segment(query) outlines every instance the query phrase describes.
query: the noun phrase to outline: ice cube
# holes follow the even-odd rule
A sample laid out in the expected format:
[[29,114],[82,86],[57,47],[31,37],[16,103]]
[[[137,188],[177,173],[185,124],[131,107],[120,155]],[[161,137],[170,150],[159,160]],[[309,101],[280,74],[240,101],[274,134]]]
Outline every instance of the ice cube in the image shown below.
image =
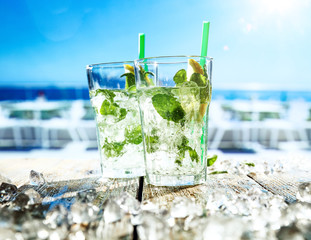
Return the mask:
[[274,164],[272,168],[272,171],[277,173],[281,173],[284,172],[284,167],[283,163],[279,160],[277,160]]
[[248,199],[241,196],[242,197],[237,198],[234,204],[231,204],[227,206],[228,208],[228,210],[231,214],[236,215],[246,216],[250,215],[252,210],[250,208]]
[[68,224],[68,212],[63,205],[58,205],[46,214],[45,218],[46,219],[42,222],[50,228],[53,229],[55,229],[60,226],[64,225],[64,226]]
[[283,212],[284,224],[288,224],[287,225],[298,220],[305,220],[310,222],[311,220],[311,205],[310,203],[300,202],[296,202],[298,203],[290,204]]
[[15,206],[19,207],[21,209],[25,207],[29,201],[30,200],[29,196],[23,193],[21,193],[17,195],[13,202]]
[[77,224],[84,223],[88,223],[95,220],[97,217],[99,212],[99,208],[92,204],[77,202],[71,206],[70,216],[72,224],[73,223],[79,223]]
[[191,215],[195,215],[200,216],[203,214],[203,210],[200,206],[195,204],[191,199],[183,197],[177,197],[173,202],[171,208],[171,216],[175,218],[184,218]]
[[208,221],[203,234],[205,239],[224,240],[228,239],[233,240],[240,240],[245,230],[244,225],[241,219],[236,217],[215,216],[211,217],[210,217]]
[[131,239],[131,238],[133,231],[133,227],[130,222],[128,216],[127,216],[118,221],[109,223],[105,223],[101,220],[98,227],[96,230],[96,237],[92,238],[95,240],[96,239]]
[[0,229],[2,228],[6,228],[11,226],[13,222],[12,210],[7,208],[0,208]]
[[79,202],[80,201],[86,203],[94,201],[97,195],[97,193],[95,189],[89,189],[84,191],[78,192],[77,197]]
[[153,213],[148,212],[144,212],[142,218],[142,224],[137,227],[138,234],[140,239],[145,240],[161,240],[168,239],[169,237],[169,229],[166,222],[161,219],[153,214]]
[[40,186],[45,184],[46,182],[44,178],[42,173],[37,172],[33,170],[31,170],[30,173],[30,184],[36,186]]
[[39,229],[37,232],[38,239],[40,239],[44,240],[48,239],[49,235],[49,231],[46,229]]
[[117,202],[121,209],[125,210],[124,211],[134,215],[137,215],[140,211],[141,210],[139,201],[137,200],[132,196],[126,192],[124,192],[118,197],[117,197],[115,201]]
[[118,203],[113,200],[108,200],[105,205],[104,212],[103,216],[104,218],[105,223],[110,223],[115,222],[121,220],[125,213],[124,212],[121,208]]
[[206,225],[208,220],[207,219],[206,217],[192,216],[190,217],[188,217],[185,221],[184,229],[187,231],[191,230],[193,232],[198,234],[195,235],[201,236]]
[[86,240],[85,233],[83,231],[79,230],[79,231],[69,233],[68,238],[68,240]]
[[148,201],[144,201],[141,206],[141,208],[143,211],[147,211],[157,213],[159,212],[159,206],[154,203],[154,202],[147,200]]
[[305,239],[302,234],[296,226],[297,225],[293,225],[295,224],[288,226],[284,226],[280,228],[280,230],[276,233],[277,239],[284,240],[303,240]]
[[59,228],[55,230],[50,232],[49,240],[61,240],[66,238],[67,234],[67,229],[63,229]]
[[217,189],[217,190],[211,193],[207,196],[208,198],[206,205],[206,209],[211,210],[209,211],[213,212],[220,210],[223,206],[224,208],[227,204],[231,204],[227,202],[230,200],[228,199],[226,191],[224,190]]
[[0,192],[12,193],[16,193],[17,191],[17,187],[14,185],[9,183],[3,182],[2,183],[0,187]]
[[42,201],[42,199],[40,195],[37,191],[32,188],[27,189],[24,193],[29,197],[29,201],[28,204],[31,205],[38,203],[41,201]]
[[12,200],[17,192],[17,187],[15,185],[4,182],[3,181],[0,187],[0,203],[4,203],[9,201]]
[[25,239],[48,239],[49,234],[49,230],[48,227],[43,224],[41,220],[36,219],[32,219],[34,220],[25,221],[23,225],[22,226],[22,235],[24,238]]
[[43,219],[44,218],[46,213],[50,207],[50,204],[44,204],[46,205],[38,204],[32,204],[34,205],[29,205],[27,206],[27,210],[30,212],[32,217],[37,218]]
[[301,183],[298,187],[298,191],[296,196],[298,200],[302,202],[306,202],[311,203],[311,182],[304,182],[306,183]]

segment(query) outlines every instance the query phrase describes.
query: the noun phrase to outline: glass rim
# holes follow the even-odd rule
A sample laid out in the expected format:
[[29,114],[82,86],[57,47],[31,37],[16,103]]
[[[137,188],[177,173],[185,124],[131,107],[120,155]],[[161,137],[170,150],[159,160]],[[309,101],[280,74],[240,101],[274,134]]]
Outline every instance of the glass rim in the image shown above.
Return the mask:
[[146,60],[161,59],[178,58],[204,58],[210,61],[214,60],[213,59],[213,57],[206,56],[194,55],[171,55],[166,56],[162,56],[150,57],[138,59],[134,60],[134,62],[139,62],[139,63]]
[[104,68],[104,67],[108,67],[108,65],[121,64],[127,64],[132,63],[133,65],[134,61],[118,61],[116,62],[107,62],[92,64],[86,65],[86,69],[91,69],[95,67]]
[[145,58],[137,59],[130,61],[129,60],[125,61],[108,62],[98,63],[86,65],[86,69],[91,69],[95,67],[99,67],[103,68],[107,65],[120,64],[125,64],[129,63],[140,62],[144,60],[149,60],[167,58],[204,58],[210,61],[214,60],[212,59],[214,58],[209,56],[191,55],[163,55],[165,56],[161,56],[149,57]]

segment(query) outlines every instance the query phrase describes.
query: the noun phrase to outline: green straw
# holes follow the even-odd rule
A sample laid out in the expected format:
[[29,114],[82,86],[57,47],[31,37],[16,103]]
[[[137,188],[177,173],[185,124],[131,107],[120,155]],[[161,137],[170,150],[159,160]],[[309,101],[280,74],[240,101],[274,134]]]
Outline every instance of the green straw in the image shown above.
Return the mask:
[[[139,59],[145,58],[145,34],[143,33],[139,33]],[[148,71],[148,67],[146,63],[143,70]]]
[[143,33],[139,33],[139,59],[145,58],[145,34]]
[[[139,47],[138,45],[139,53],[139,59],[145,58],[145,34],[143,33],[139,33]],[[144,183],[144,176],[140,176],[139,179],[139,184],[137,192],[136,198],[140,203],[142,200],[143,191]],[[137,231],[136,226],[134,226],[133,237],[133,239],[137,239]]]
[[[206,57],[207,56],[208,46],[209,30],[210,22],[208,21],[203,21],[203,27],[202,38],[201,55],[202,57]],[[206,59],[205,58],[201,58],[200,61],[200,65],[203,67],[205,64]]]
[[[206,59],[205,57],[207,56],[208,46],[209,30],[210,22],[206,21],[203,21],[203,25],[202,40],[201,53],[200,64],[204,69],[205,62],[206,64]],[[201,156],[201,160],[202,164],[204,162],[203,160],[204,152],[204,148],[202,147],[207,139],[204,139],[204,135],[205,130],[203,126],[202,131],[203,129],[203,133],[201,137],[201,149],[202,153]],[[206,120],[206,116],[204,116],[204,123]]]

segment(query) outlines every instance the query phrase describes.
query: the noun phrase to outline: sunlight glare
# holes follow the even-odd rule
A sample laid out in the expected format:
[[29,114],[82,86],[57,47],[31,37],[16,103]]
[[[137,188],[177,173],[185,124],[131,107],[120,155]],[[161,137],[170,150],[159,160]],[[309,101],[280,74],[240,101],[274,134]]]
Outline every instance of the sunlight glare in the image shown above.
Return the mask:
[[297,5],[298,5],[296,0],[261,0],[260,2],[263,7],[267,12],[268,13],[274,14],[285,15],[296,9]]
[[[310,24],[309,18],[309,14],[311,6],[311,0],[250,0],[251,2],[253,11],[251,17],[248,17],[248,21],[244,23],[244,30],[247,34],[251,30],[267,28],[269,26],[279,31],[286,31],[290,28],[295,30],[296,33],[303,34],[305,33],[306,29]],[[251,27],[247,27],[247,23],[251,24]]]

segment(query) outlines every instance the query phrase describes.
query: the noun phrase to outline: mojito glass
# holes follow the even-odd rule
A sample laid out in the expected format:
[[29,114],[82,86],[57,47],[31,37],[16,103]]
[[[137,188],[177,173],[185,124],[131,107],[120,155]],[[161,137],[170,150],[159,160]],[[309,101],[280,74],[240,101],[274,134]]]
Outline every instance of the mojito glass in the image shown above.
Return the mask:
[[133,62],[117,62],[115,63],[108,63],[89,65],[87,67],[87,73],[89,88],[90,100],[95,113],[97,136],[101,162],[102,177],[119,178],[130,178],[145,175],[144,165],[143,150],[141,127],[136,91]]
[[137,91],[142,124],[144,145],[146,172],[146,177],[148,182],[153,185],[160,186],[170,186],[193,185],[205,182],[206,178],[208,135],[208,110],[211,98],[211,90],[212,58],[196,56],[171,56],[169,57],[159,57],[136,60],[134,65],[135,71]]

